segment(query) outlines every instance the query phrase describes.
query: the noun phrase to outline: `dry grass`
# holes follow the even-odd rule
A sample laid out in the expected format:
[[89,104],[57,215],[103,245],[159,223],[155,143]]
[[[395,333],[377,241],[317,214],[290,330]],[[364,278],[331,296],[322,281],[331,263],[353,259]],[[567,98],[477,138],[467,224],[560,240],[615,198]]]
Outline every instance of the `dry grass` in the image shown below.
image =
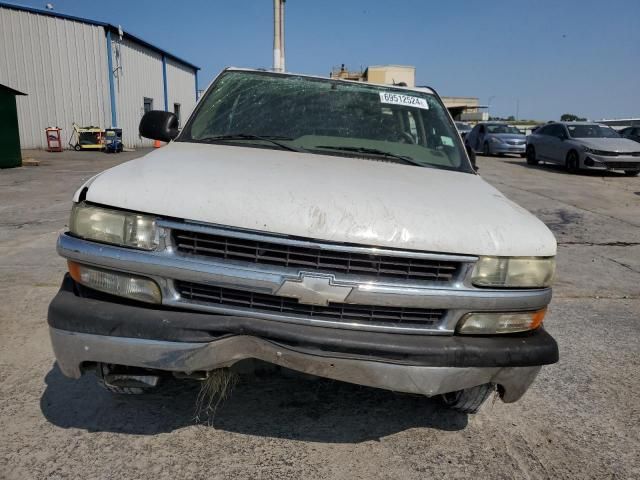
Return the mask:
[[221,402],[228,398],[239,379],[238,375],[227,368],[224,368],[211,371],[203,382],[196,400],[196,407],[194,419],[197,422],[205,421],[210,424],[213,420],[217,409]]

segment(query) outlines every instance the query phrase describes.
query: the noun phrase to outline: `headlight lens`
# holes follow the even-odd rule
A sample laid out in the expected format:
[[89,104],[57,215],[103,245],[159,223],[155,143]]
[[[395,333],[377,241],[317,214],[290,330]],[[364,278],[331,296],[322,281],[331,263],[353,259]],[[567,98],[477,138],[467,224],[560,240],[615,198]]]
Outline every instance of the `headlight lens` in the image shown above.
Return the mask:
[[155,249],[158,243],[155,218],[145,215],[93,206],[81,202],[73,206],[70,223],[70,230],[73,234],[86,239],[149,250]]
[[503,143],[503,142],[500,138],[496,137],[491,137],[490,140],[491,142],[496,143]]
[[139,301],[150,303],[161,303],[162,299],[161,293],[157,284],[151,279],[122,272],[116,272],[88,266],[68,261],[68,269],[71,276],[75,281],[90,288],[106,293]]
[[459,334],[499,334],[523,332],[536,329],[540,326],[546,313],[546,309],[533,312],[492,313],[479,312],[467,314],[460,320],[457,330]]
[[500,257],[484,256],[479,258],[472,273],[472,283],[477,286],[488,287],[537,288],[548,287],[552,285],[555,273],[555,257]]

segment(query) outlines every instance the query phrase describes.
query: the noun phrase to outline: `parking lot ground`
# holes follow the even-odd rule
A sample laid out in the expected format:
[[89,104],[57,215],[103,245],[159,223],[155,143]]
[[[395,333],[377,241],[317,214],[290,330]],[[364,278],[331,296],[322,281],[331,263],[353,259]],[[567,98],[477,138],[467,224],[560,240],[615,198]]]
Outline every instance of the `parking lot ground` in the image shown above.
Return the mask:
[[76,381],[64,377],[54,363],[46,326],[47,307],[65,271],[65,262],[55,254],[55,239],[67,222],[73,190],[93,174],[144,152],[113,155],[79,152],[56,154],[31,153],[42,165],[0,171],[0,478],[21,479],[97,478],[101,479],[246,478],[280,479],[309,478],[417,479],[434,478],[640,478],[640,179],[614,174],[569,175],[557,167],[527,167],[522,158],[477,158],[482,176],[518,204],[538,215],[554,231],[559,243],[557,284],[545,325],[560,343],[560,363],[544,368],[531,390],[517,404],[490,402],[480,414],[469,416],[447,411],[432,400],[324,380],[302,379],[276,372],[264,376],[244,377],[208,424],[193,422],[197,387],[171,384],[154,395],[129,398],[116,397],[98,388],[92,375]]

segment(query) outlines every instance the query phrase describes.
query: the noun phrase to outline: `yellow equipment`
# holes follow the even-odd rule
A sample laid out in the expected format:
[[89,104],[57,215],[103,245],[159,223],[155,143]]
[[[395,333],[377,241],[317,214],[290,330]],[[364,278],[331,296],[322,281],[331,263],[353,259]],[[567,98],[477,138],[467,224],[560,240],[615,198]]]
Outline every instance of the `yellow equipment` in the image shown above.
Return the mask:
[[87,127],[80,127],[75,123],[72,124],[74,131],[69,141],[69,145],[77,151],[84,150],[90,150],[95,149],[99,150],[103,148],[103,140],[104,130],[98,127],[91,126]]

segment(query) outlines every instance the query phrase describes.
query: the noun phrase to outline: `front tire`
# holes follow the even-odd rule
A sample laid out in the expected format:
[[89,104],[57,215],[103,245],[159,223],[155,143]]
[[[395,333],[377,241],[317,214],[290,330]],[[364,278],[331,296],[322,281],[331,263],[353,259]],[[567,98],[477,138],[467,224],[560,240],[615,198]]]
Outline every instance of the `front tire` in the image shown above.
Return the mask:
[[443,404],[449,408],[462,413],[473,414],[478,412],[486,401],[496,389],[495,384],[488,383],[482,385],[443,394],[440,397]]
[[485,142],[483,148],[483,155],[486,156],[491,156],[491,152],[490,147],[488,142]]
[[625,176],[634,177],[639,175],[640,174],[640,170],[625,170],[624,173]]
[[572,150],[568,154],[566,160],[566,167],[568,171],[573,174],[578,174],[580,169],[578,153]]
[[98,384],[104,389],[113,394],[120,395],[139,395],[144,394],[149,392],[150,388],[132,387],[123,387],[119,386],[111,385],[107,383],[102,379],[98,379]]
[[529,145],[526,150],[526,154],[527,164],[533,166],[538,165],[539,162],[536,155],[535,148],[531,145]]

